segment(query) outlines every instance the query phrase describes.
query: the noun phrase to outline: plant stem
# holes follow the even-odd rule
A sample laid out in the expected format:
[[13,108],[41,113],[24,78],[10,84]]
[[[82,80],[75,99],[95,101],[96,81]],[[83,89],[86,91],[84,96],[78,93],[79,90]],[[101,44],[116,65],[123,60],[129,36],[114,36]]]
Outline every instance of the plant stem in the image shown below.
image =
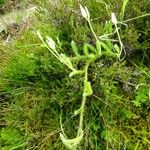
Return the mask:
[[126,23],[130,21],[134,20],[145,17],[150,16],[150,13],[146,14],[139,16],[126,20],[122,21],[122,23]]
[[91,30],[96,40],[96,41],[100,42],[92,26],[90,20],[87,20],[89,24]]
[[90,61],[89,63],[88,61],[85,67],[85,72],[84,81],[84,87],[83,94],[82,103],[80,109],[80,114],[79,129],[77,135],[78,136],[82,133],[83,129],[83,119],[85,106],[86,100],[86,96],[87,98],[86,93],[86,89],[85,85],[87,85],[85,83],[89,82],[88,81],[88,69]]
[[120,49],[119,60],[122,52],[123,46],[119,32],[117,25],[116,23],[115,26],[118,37],[120,45]]

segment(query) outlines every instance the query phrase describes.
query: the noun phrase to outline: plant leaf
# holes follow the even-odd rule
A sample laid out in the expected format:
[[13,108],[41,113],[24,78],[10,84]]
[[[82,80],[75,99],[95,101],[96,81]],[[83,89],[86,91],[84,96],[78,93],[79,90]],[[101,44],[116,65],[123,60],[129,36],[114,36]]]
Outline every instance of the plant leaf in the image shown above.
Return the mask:
[[78,56],[79,56],[78,49],[78,48],[75,42],[73,41],[72,40],[71,45],[72,49],[75,55]]
[[85,82],[85,83],[86,96],[88,96],[92,95],[93,91],[91,85],[91,83],[89,82]]
[[54,50],[56,49],[55,45],[55,41],[51,38],[50,37],[46,37],[46,41],[49,47]]
[[96,54],[97,52],[96,48],[93,46],[89,44],[85,43],[83,49],[84,53],[87,57],[92,56],[91,54],[93,53],[90,53],[90,51]]

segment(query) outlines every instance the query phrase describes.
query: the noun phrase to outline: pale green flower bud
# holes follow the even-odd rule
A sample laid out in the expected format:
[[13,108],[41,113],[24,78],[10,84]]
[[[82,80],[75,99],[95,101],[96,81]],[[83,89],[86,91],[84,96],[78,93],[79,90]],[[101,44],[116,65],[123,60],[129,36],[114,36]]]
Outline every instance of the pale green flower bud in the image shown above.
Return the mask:
[[117,19],[114,13],[112,12],[111,16],[112,22],[112,23],[116,25],[117,23]]
[[52,38],[48,37],[46,37],[46,41],[49,47],[54,50],[56,49],[55,46],[55,42]]
[[90,19],[90,14],[87,8],[88,7],[82,7],[84,6],[80,5],[80,8],[82,16],[88,20]]
[[43,41],[43,37],[41,35],[39,31],[37,31],[37,34],[40,40]]

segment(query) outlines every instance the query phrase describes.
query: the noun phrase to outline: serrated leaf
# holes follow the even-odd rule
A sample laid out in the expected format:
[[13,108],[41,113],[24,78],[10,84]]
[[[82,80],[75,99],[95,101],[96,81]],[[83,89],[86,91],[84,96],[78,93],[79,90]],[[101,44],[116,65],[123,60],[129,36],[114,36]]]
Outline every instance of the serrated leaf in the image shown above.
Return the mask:
[[111,52],[111,50],[107,45],[106,43],[105,45],[105,43],[101,41],[101,45],[107,52]]
[[[88,57],[91,55],[92,56],[91,54],[95,53],[96,55],[97,51],[95,47],[91,45],[86,43],[87,44],[84,44],[83,50],[85,55]],[[91,53],[90,54],[90,52],[91,52]]]
[[79,56],[78,49],[78,48],[75,42],[73,41],[72,40],[71,45],[72,49],[75,55],[78,56]]
[[93,91],[91,85],[91,83],[89,82],[85,82],[85,83],[86,96],[88,96],[92,95]]
[[114,46],[115,51],[118,53],[120,52],[120,49],[116,43]]

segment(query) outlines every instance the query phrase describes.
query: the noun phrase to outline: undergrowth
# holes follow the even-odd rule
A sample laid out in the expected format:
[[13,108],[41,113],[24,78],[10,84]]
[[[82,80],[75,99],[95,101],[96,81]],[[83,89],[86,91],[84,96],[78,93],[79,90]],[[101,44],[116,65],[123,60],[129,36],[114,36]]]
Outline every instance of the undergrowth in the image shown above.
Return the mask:
[[[36,14],[39,21],[22,33],[21,37],[16,37],[10,44],[4,45],[1,41],[0,50],[0,149],[5,150],[15,150],[29,149],[46,150],[48,149],[65,150],[69,140],[77,137],[78,140],[74,148],[85,150],[123,150],[149,150],[150,144],[150,86],[149,55],[149,30],[150,24],[147,16],[136,19],[130,20],[129,19],[148,14],[149,4],[149,0],[137,1],[139,0],[130,1],[124,0],[121,4],[119,0],[101,1],[97,0],[77,1],[70,0],[62,1],[45,1],[35,0],[38,10]],[[108,36],[106,35],[115,32],[115,20],[118,24],[121,41],[118,41],[118,36],[117,32]],[[81,7],[82,13],[79,5],[87,6],[90,16],[90,22],[84,14],[85,7]],[[36,34],[37,29],[41,33],[40,37],[44,42],[43,44]],[[86,102],[82,110],[82,98],[86,97]],[[50,52],[46,49],[49,48]]]

